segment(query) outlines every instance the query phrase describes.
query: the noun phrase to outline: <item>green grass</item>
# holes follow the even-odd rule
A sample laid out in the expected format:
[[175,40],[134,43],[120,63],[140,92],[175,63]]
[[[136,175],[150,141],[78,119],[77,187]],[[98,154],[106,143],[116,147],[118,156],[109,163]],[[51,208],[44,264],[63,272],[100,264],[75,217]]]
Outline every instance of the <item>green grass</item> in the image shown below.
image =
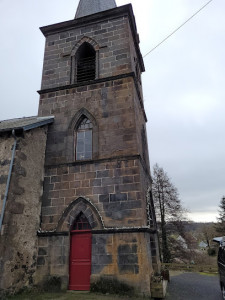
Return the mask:
[[202,272],[199,272],[200,275],[209,276],[218,276],[218,273]]
[[97,294],[86,292],[67,292],[65,293],[43,293],[37,294],[39,293],[34,293],[23,294],[5,298],[8,300],[59,300],[125,300],[129,299],[136,300],[139,298],[135,297],[129,297],[113,295],[105,295]]

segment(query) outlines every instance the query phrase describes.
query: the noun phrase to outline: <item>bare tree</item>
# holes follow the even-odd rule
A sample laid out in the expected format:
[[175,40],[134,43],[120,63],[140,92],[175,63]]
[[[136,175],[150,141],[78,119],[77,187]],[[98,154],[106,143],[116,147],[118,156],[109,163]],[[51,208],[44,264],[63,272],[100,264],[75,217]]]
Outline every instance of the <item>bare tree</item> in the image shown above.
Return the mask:
[[203,239],[207,244],[208,248],[210,249],[213,244],[214,247],[213,240],[213,239],[216,235],[216,230],[214,225],[213,223],[211,224],[204,224],[203,228],[202,229],[202,235]]
[[[183,211],[179,197],[177,189],[171,182],[169,176],[164,172],[163,168],[161,168],[156,164],[153,168],[153,185],[152,189],[155,207],[156,213],[156,217],[159,224],[160,233],[161,237],[161,247],[163,259],[163,262],[170,262],[171,255],[168,243],[168,233],[169,229],[168,227],[168,223],[170,228],[172,223],[175,227],[177,223],[181,226],[180,220],[182,219]],[[180,227],[178,231],[182,231]]]

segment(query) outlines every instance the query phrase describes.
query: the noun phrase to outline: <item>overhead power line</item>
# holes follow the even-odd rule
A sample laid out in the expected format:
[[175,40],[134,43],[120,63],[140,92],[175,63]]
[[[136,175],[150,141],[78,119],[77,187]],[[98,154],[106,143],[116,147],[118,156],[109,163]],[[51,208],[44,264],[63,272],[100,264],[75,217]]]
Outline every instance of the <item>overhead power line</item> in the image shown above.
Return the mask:
[[158,44],[147,53],[142,57],[144,58],[152,52],[162,44],[174,34],[180,29],[193,18],[208,5],[214,0],[210,0],[195,13],[183,23],[176,29],[171,33],[164,39]]

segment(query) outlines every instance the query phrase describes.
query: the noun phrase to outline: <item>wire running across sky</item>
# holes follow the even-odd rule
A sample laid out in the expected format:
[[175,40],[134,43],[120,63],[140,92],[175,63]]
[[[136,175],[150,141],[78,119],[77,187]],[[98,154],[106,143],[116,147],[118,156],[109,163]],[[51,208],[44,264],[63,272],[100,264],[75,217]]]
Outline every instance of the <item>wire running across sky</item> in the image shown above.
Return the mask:
[[210,0],[195,13],[183,23],[176,29],[164,39],[158,44],[142,57],[144,58],[152,52],[162,44],[174,34],[180,29],[193,18],[201,11],[213,1],[214,0]]

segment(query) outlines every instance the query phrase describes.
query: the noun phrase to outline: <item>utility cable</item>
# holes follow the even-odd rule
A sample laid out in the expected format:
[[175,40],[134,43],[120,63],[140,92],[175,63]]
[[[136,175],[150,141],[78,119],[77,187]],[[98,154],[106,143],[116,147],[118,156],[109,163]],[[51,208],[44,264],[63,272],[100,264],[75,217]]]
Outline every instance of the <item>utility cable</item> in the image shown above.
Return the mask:
[[188,22],[193,18],[208,5],[214,0],[211,0],[209,1],[195,13],[183,23],[176,29],[164,39],[158,44],[147,53],[142,57],[144,58],[152,52],[162,44],[174,34],[180,29]]

